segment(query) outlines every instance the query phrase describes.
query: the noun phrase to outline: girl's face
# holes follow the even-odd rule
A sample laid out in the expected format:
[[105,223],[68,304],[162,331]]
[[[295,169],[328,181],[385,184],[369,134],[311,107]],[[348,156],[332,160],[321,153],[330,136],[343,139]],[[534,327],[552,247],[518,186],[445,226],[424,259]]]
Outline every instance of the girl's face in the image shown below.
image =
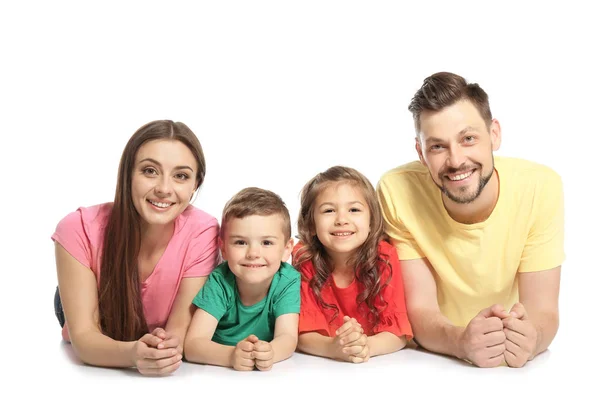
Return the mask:
[[132,200],[137,211],[144,222],[150,225],[165,225],[170,223],[186,209],[194,192],[198,167],[196,160],[188,147],[178,140],[160,139],[147,142],[140,147],[136,155],[132,177]]
[[316,206],[314,210],[314,216],[316,235],[325,248],[329,256],[334,259],[343,260],[351,256],[366,240],[370,231],[370,211],[362,191],[355,185],[345,182],[329,184],[316,198]]

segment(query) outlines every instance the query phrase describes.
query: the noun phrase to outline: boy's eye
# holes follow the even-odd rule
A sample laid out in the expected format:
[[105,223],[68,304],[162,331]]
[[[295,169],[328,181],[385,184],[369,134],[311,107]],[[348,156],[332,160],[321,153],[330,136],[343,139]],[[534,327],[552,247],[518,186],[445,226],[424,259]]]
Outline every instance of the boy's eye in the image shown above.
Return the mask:
[[464,141],[468,143],[471,143],[475,141],[475,136],[469,135],[464,138]]
[[437,151],[442,149],[442,146],[438,144],[434,144],[436,145],[432,145],[430,148],[431,151]]
[[264,240],[263,243],[263,245],[268,246],[273,245],[273,242],[269,240]]

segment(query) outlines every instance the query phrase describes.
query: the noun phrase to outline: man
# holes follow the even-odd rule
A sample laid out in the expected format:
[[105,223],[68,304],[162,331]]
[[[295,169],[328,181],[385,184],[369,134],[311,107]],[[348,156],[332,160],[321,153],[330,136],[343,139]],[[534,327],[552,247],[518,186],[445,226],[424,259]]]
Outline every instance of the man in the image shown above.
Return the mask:
[[413,115],[416,131],[416,149],[420,160],[399,167],[385,173],[378,184],[378,195],[383,209],[387,233],[396,247],[402,264],[408,312],[417,343],[431,351],[455,356],[481,367],[494,367],[504,363],[512,367],[521,367],[549,346],[558,329],[558,302],[561,265],[564,259],[564,210],[561,178],[549,168],[529,161],[492,156],[501,144],[500,122],[492,118],[487,93],[476,84],[469,84],[459,75],[443,72],[428,77],[413,98],[409,108]]

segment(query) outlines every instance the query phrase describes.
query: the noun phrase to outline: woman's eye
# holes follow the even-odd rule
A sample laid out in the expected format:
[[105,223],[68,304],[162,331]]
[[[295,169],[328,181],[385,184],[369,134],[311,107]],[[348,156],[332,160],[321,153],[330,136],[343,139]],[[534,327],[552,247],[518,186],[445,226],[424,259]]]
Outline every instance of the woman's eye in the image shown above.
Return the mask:
[[142,172],[147,175],[157,175],[157,173],[156,169],[149,167],[145,168],[144,168]]
[[184,173],[179,173],[181,174],[177,174],[175,177],[180,180],[185,180],[189,179],[189,176],[188,175]]

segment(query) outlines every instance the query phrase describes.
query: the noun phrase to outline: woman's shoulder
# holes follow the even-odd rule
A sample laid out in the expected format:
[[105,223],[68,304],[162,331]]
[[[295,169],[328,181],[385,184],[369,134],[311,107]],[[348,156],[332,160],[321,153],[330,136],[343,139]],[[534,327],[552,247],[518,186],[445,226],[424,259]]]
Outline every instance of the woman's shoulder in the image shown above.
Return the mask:
[[218,222],[216,218],[208,213],[202,210],[191,205],[189,205],[180,215],[177,220],[178,226],[179,224],[178,230],[189,230],[196,231],[201,227],[203,231],[207,228],[215,226],[218,227]]
[[87,230],[101,229],[105,227],[111,212],[113,203],[104,203],[86,207],[80,207],[68,214],[58,222],[57,231],[61,228],[74,229],[77,227],[81,227]]

